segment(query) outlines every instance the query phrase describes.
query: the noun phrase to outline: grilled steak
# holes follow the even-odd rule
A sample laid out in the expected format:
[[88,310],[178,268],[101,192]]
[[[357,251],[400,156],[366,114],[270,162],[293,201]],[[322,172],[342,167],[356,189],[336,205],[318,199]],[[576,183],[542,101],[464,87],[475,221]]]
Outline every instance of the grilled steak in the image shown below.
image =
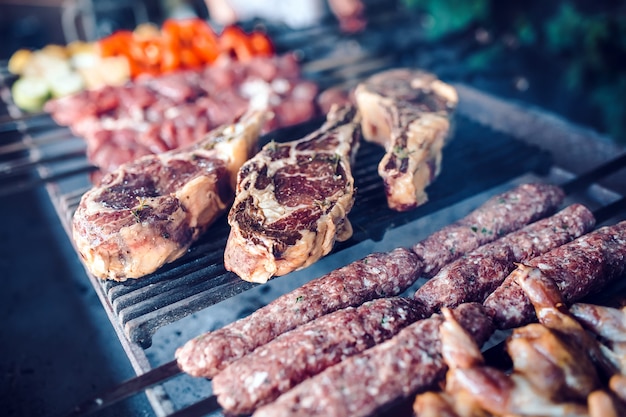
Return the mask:
[[336,241],[343,241],[352,236],[352,229],[347,216],[353,205],[355,190],[351,167],[360,140],[359,115],[353,106],[331,108],[325,124],[318,130],[301,139],[285,143],[269,143],[258,154],[243,165],[239,173],[235,201],[228,217],[231,228],[225,251],[224,260],[225,267],[247,281],[263,283],[273,276],[279,276],[308,266],[330,252]]
[[211,132],[200,142],[190,147],[155,155],[149,155],[123,165],[116,170],[104,176],[100,184],[84,194],[73,218],[73,237],[76,247],[89,271],[98,278],[122,281],[131,278],[138,278],[153,272],[164,264],[179,258],[216,218],[226,210],[233,197],[236,172],[254,150],[267,114],[265,110],[252,110],[235,124],[223,126]]
[[531,302],[516,281],[517,275],[526,275],[531,268],[538,268],[543,276],[554,281],[558,287],[565,302],[570,303],[578,300],[585,295],[596,292],[607,283],[623,275],[626,270],[626,220],[615,225],[603,227],[580,237],[573,241],[534,258],[520,266],[507,277],[501,286],[486,299],[484,304],[492,316],[497,327],[505,329],[519,326],[533,319],[535,313]]
[[377,169],[384,181],[389,208],[400,211],[410,210],[426,202],[428,198],[425,188],[439,175],[442,159],[442,150],[451,130],[451,117],[458,102],[458,96],[454,88],[438,79],[434,75],[420,70],[396,69],[376,74],[357,86],[354,93],[355,99],[362,116],[362,130],[365,139],[385,146],[386,152]]

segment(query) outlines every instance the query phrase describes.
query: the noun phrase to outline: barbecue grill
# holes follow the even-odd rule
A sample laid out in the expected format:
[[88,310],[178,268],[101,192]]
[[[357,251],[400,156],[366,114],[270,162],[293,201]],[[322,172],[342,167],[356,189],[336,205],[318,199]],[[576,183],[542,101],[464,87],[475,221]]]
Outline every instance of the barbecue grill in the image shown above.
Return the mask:
[[[372,6],[381,8],[365,33],[354,35],[341,34],[331,22],[315,28],[294,30],[265,25],[279,52],[296,50],[301,59],[304,76],[317,82],[322,88],[340,86],[348,88],[369,74],[396,66],[418,66],[434,72],[457,88],[460,99],[453,136],[445,149],[442,173],[428,189],[430,202],[410,212],[398,213],[387,209],[383,185],[377,173],[377,165],[384,152],[381,148],[368,142],[361,145],[354,171],[357,190],[355,205],[349,216],[354,229],[353,238],[336,246],[331,254],[313,266],[260,285],[245,282],[224,269],[222,258],[229,227],[224,216],[181,258],[147,277],[122,283],[101,281],[86,272],[86,277],[97,294],[137,374],[143,374],[171,360],[175,349],[196,335],[214,329],[245,315],[304,282],[373,252],[409,245],[465,214],[488,197],[522,182],[542,181],[569,185],[568,200],[584,203],[593,210],[611,205],[626,194],[626,159],[622,148],[602,136],[537,109],[503,100],[472,87],[461,72],[454,70],[475,41],[470,39],[434,45],[421,38],[410,15],[382,8],[384,1]],[[0,117],[0,135],[6,139],[0,145],[0,195],[7,196],[33,187],[44,186],[65,231],[70,234],[71,217],[82,195],[90,186],[89,174],[95,169],[86,159],[84,142],[66,128],[57,126],[46,114],[24,114],[12,103],[9,91],[13,79],[3,62],[0,72],[1,94],[5,104]],[[156,415],[222,415],[211,394],[210,382],[182,375],[159,383],[146,391]],[[322,123],[320,118],[300,125],[284,128],[264,136],[261,142],[289,140],[302,137]],[[603,215],[605,224],[626,218],[624,208],[613,207]]]

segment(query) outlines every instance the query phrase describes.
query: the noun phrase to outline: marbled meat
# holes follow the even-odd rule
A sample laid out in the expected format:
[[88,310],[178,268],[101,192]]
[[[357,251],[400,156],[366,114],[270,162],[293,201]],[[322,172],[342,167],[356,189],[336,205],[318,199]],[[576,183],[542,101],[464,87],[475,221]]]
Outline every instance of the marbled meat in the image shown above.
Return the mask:
[[139,278],[156,271],[159,267],[180,257],[217,217],[226,211],[233,199],[236,173],[243,163],[255,152],[262,127],[269,114],[266,110],[251,110],[237,122],[213,130],[200,142],[192,146],[155,155],[148,155],[123,165],[104,176],[101,182],[83,195],[72,220],[72,235],[76,248],[88,270],[96,277],[121,281],[131,278]]
[[330,252],[336,241],[344,241],[352,236],[352,228],[347,217],[354,203],[355,195],[354,179],[351,167],[357,151],[360,139],[359,114],[353,106],[332,108],[323,126],[301,139],[283,143],[271,142],[242,166],[239,172],[235,200],[227,218],[231,228],[225,250],[224,261],[225,268],[247,281],[263,283],[274,276],[280,276],[309,266]]
[[378,167],[378,172],[383,179],[389,208],[399,211],[406,211],[425,203],[429,199],[425,189],[435,180],[441,170],[443,148],[452,130],[452,118],[458,102],[457,91],[450,85],[445,83],[432,74],[424,71],[400,68],[378,73],[359,84],[353,93],[362,118],[363,137],[367,140],[380,144],[387,150]]

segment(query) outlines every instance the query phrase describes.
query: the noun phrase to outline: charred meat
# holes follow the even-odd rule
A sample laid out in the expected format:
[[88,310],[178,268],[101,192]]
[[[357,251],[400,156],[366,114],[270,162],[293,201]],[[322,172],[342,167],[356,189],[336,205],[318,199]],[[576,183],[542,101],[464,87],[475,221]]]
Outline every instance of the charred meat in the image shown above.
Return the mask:
[[318,130],[301,139],[285,143],[269,143],[255,156],[243,165],[239,173],[235,201],[228,217],[231,228],[225,251],[224,260],[225,267],[247,281],[262,283],[274,276],[279,276],[309,266],[331,251],[336,241],[344,241],[352,236],[352,228],[347,217],[354,203],[355,189],[351,166],[359,144],[360,134],[358,113],[354,107],[336,107],[328,114],[326,123]]
[[432,74],[419,70],[395,69],[376,74],[358,85],[354,93],[355,100],[362,115],[363,136],[367,140],[380,144],[387,150],[378,167],[378,172],[383,179],[389,207],[399,211],[410,210],[426,202],[428,198],[425,188],[440,174],[443,148],[452,129],[451,119],[458,102],[458,97],[455,89]]
[[253,152],[267,115],[266,110],[251,110],[236,123],[223,126],[209,133],[202,141],[187,148],[146,156],[125,164],[105,176],[101,182],[83,195],[72,221],[74,242],[88,270],[99,278],[123,281],[129,278],[138,278],[153,272],[163,265],[180,257],[217,217],[226,211],[234,196],[233,187],[237,171]]

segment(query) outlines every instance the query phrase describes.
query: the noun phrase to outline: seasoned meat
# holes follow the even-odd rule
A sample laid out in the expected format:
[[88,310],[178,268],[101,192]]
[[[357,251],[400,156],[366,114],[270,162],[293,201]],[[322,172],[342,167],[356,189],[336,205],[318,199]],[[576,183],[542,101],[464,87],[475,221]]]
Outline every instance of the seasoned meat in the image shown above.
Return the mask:
[[263,283],[274,276],[279,276],[309,266],[331,251],[336,241],[344,241],[352,236],[352,229],[347,216],[353,206],[355,195],[354,181],[351,166],[359,144],[360,133],[358,113],[354,107],[334,107],[328,115],[326,123],[318,130],[301,139],[285,143],[269,143],[258,154],[243,165],[239,173],[235,200],[228,217],[231,228],[224,255],[224,266],[246,281]]
[[[493,197],[457,223],[431,235],[413,248],[418,255],[407,249],[399,248],[387,253],[375,253],[307,283],[293,291],[282,296],[249,316],[213,332],[202,335],[188,342],[176,352],[176,357],[182,370],[194,376],[212,377],[230,363],[284,333],[325,314],[350,306],[357,306],[366,301],[387,296],[399,295],[417,280],[424,270],[434,271],[443,266],[442,258],[447,263],[484,243],[495,239],[506,232],[522,227],[525,221],[529,222],[556,210],[565,195],[559,187],[541,184],[525,184]],[[461,245],[458,239],[462,231],[471,231],[471,244]],[[426,264],[425,259],[435,264],[434,268]],[[476,233],[484,229],[492,233]],[[297,299],[297,308],[293,308]]]
[[596,292],[607,283],[623,275],[626,271],[626,220],[611,226],[606,226],[582,236],[571,242],[532,259],[511,273],[505,280],[503,284],[486,299],[484,304],[494,318],[494,323],[501,329],[516,327],[533,319],[534,313],[532,305],[515,280],[517,275],[527,273],[527,266],[538,268],[545,277],[554,281],[558,287],[566,303],[572,303],[587,294]]
[[[281,396],[274,402],[261,407],[253,414],[254,417],[311,416],[337,417],[342,416],[353,417],[370,415],[380,407],[393,401],[431,387],[443,378],[447,369],[443,360],[440,338],[440,329],[443,319],[440,315],[434,315],[429,318],[413,323],[388,340],[331,367],[319,374],[303,382]],[[472,303],[459,306],[452,313],[461,326],[481,345],[492,333],[491,321],[479,304]]]
[[225,212],[233,198],[236,173],[245,160],[249,158],[256,146],[261,129],[268,114],[265,110],[252,110],[236,123],[223,126],[211,132],[200,142],[190,147],[160,154],[149,155],[123,165],[103,178],[100,184],[84,194],[73,218],[73,237],[76,247],[89,271],[98,278],[122,281],[131,278],[138,278],[153,272],[163,265],[182,256],[190,246],[218,216]]
[[45,109],[58,124],[68,126],[76,136],[83,138],[87,145],[87,159],[104,173],[110,172],[123,163],[136,159],[141,156],[181,148],[202,139],[206,133],[224,124],[230,124],[248,108],[250,101],[266,94],[270,95],[269,105],[274,117],[266,120],[263,129],[264,134],[277,128],[307,121],[319,113],[315,100],[318,88],[314,82],[303,79],[296,54],[288,53],[277,56],[254,56],[244,62],[230,58],[225,53],[212,65],[197,69],[177,71],[155,77],[141,77],[120,86],[108,86],[48,101]]
[[253,412],[257,407],[275,400],[278,396],[304,380],[349,357],[365,350],[391,337],[411,323],[425,316],[419,305],[409,298],[381,298],[356,307],[349,307],[319,318],[282,335],[232,364],[215,376],[212,382],[213,391],[222,407],[229,413],[244,414]]
[[529,183],[520,185],[510,190],[492,197],[465,217],[441,229],[413,246],[413,250],[423,262],[424,266],[422,273],[425,277],[431,278],[440,270],[442,266],[485,244],[493,241],[509,233],[555,212],[564,199],[565,195],[562,189],[554,185],[538,183]]
[[451,131],[451,118],[458,102],[458,97],[455,89],[432,74],[420,70],[394,69],[376,74],[358,85],[354,93],[356,103],[363,117],[362,124],[364,139],[385,146],[386,152],[378,167],[378,171],[384,182],[389,207],[395,210],[404,211],[412,209],[426,202],[428,198],[425,190],[440,173],[442,160],[442,152],[445,142]]
[[579,204],[573,204],[550,217],[538,221],[506,235],[493,242],[484,245],[444,267],[439,273],[416,291],[415,299],[422,303],[430,312],[436,312],[442,307],[454,307],[464,302],[483,302],[487,296],[493,292],[515,268],[515,263],[524,262],[566,243],[590,231],[596,222],[593,214],[585,207]]
[[407,249],[399,248],[387,253],[375,253],[311,281],[280,297],[246,317],[213,332],[207,333],[191,340],[177,350],[176,355],[179,366],[183,371],[192,375],[210,378],[229,364],[284,333],[321,316],[349,306],[357,306],[372,299],[399,294],[410,286],[418,277],[420,266],[415,255]]

